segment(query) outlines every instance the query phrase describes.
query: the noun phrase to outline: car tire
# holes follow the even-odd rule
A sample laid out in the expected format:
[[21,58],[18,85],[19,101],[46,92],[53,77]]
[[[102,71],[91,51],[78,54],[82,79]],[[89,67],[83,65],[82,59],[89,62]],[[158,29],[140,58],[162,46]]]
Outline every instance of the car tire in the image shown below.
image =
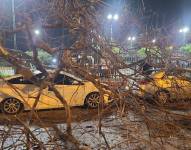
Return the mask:
[[20,100],[19,100],[15,98],[6,98],[8,99],[4,99],[1,104],[1,109],[3,113],[13,115],[20,113],[23,109],[24,108],[23,105]]
[[97,108],[99,104],[100,98],[100,94],[98,92],[95,92],[88,94],[85,99],[84,106],[87,108]]
[[158,105],[163,106],[170,100],[170,93],[166,90],[160,90],[156,92],[155,95],[155,99]]

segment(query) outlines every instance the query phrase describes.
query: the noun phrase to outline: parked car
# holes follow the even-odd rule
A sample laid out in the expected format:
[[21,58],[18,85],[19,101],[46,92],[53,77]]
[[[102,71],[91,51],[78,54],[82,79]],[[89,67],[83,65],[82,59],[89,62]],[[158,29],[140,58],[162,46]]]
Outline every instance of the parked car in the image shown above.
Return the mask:
[[[2,82],[0,85],[0,100],[1,108],[2,112],[9,114],[15,114],[20,112],[23,110],[30,110],[32,107],[38,95],[40,88],[32,83],[30,80],[26,80],[20,75],[16,75],[9,78],[5,78],[6,82]],[[85,106],[90,108],[94,108],[98,107],[98,105],[100,98],[99,90],[95,86],[92,82],[86,81],[72,75],[68,73],[62,71],[55,77],[54,82],[55,87],[61,94],[70,106]],[[60,101],[55,95],[52,88],[48,87],[48,88],[43,89],[40,95],[39,101],[36,107],[37,110],[42,109],[60,108],[64,106]],[[32,79],[41,82],[46,76],[41,73],[35,75]],[[109,100],[109,95],[105,93],[104,98],[104,103],[108,104]]]
[[187,100],[191,99],[191,82],[190,78],[191,76],[189,72],[188,72],[181,74],[176,75],[171,72],[169,73],[168,74],[163,71],[158,71],[150,76],[150,77],[143,80],[139,82],[139,95],[147,99],[154,100],[159,104],[162,105],[164,105],[169,102],[173,102],[176,100],[183,100],[187,99]]

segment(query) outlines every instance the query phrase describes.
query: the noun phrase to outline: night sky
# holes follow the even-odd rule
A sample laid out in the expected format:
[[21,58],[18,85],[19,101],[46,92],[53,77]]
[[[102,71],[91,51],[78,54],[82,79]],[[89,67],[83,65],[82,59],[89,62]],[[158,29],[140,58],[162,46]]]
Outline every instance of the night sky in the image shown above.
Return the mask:
[[[188,20],[191,21],[191,0],[144,0],[146,7],[146,9],[151,9],[156,12],[161,16],[165,16],[166,20],[170,20],[175,18],[182,21],[186,23]],[[140,1],[142,0],[137,0]]]
[[[154,20],[152,17],[144,20],[142,16],[138,19],[143,19],[141,20],[142,22],[140,23],[151,25],[156,24],[155,28],[160,28],[161,26],[165,26],[170,25],[169,28],[172,29],[171,25],[169,24],[172,24],[179,29],[180,27],[185,26],[190,26],[191,29],[191,0],[103,0],[108,3],[111,8],[107,8],[105,13],[107,14],[111,12],[116,13],[119,8],[119,15],[120,13],[120,8],[122,11],[122,9],[125,4],[133,10],[134,8],[135,12],[141,5],[143,8],[143,2],[145,9],[146,15],[156,14]],[[24,42],[18,38],[23,36],[19,36],[17,37],[18,41],[18,45],[20,45],[21,49],[25,48],[22,48],[23,42],[25,46],[25,42]],[[12,38],[10,38],[8,44],[9,46],[11,41],[12,44]],[[11,12],[10,9],[5,9],[8,11],[6,12]],[[118,24],[117,26],[116,24],[116,33],[118,32],[117,29]],[[5,4],[6,7],[11,8],[10,6],[6,5]],[[23,0],[17,0],[18,3]],[[10,2],[6,0],[5,0],[4,2]],[[132,32],[134,32],[134,29],[132,29]],[[135,29],[135,32],[139,32],[137,31]],[[12,3],[7,3],[10,4]]]
[[112,6],[117,7],[121,4],[125,3],[131,6],[132,9],[136,9],[141,5],[142,7],[142,1],[144,2],[145,10],[151,12],[155,13],[160,17],[167,23],[174,21],[177,21],[182,22],[185,24],[190,24],[191,26],[191,0],[105,0]]

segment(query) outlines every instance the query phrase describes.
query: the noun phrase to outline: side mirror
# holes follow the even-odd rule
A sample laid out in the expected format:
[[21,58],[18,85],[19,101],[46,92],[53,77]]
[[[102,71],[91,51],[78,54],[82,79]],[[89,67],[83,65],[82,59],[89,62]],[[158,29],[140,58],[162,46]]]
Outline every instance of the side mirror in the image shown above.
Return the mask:
[[84,83],[79,81],[74,80],[72,84],[73,85],[84,85]]
[[81,83],[79,82],[75,80],[74,80],[72,84],[73,85],[79,85]]

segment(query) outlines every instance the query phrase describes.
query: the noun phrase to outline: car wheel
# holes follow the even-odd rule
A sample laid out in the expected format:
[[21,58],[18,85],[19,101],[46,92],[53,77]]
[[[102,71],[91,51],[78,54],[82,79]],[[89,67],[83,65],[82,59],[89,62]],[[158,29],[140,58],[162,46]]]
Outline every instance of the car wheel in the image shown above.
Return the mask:
[[163,106],[164,105],[169,101],[170,97],[170,95],[168,91],[164,90],[159,90],[161,91],[157,91],[156,94],[156,100],[158,104]]
[[12,115],[20,113],[23,109],[23,104],[20,102],[21,101],[15,98],[8,98],[4,100],[3,100],[1,108],[2,108],[2,112],[8,114],[12,114]]
[[91,93],[86,97],[85,102],[85,106],[91,108],[97,108],[99,104],[100,98],[100,97],[99,93],[95,92],[96,93]]

